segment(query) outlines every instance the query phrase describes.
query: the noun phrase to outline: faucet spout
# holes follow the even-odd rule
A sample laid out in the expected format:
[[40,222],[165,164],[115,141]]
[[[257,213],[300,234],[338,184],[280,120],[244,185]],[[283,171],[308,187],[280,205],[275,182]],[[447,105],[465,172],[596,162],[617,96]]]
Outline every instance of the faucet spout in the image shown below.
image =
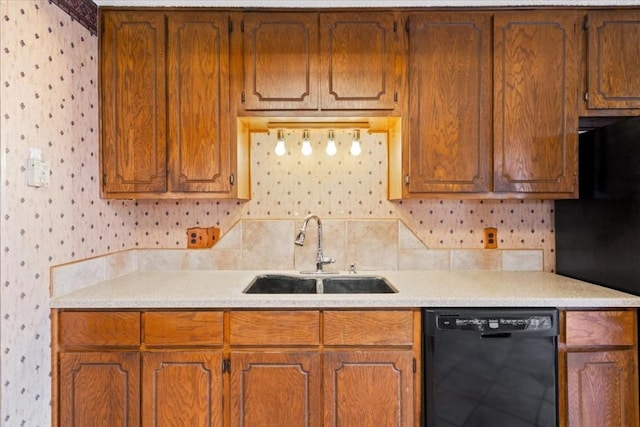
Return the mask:
[[317,222],[318,232],[317,250],[316,263],[316,273],[322,273],[324,264],[333,263],[336,261],[330,258],[325,258],[323,254],[322,243],[322,221],[316,214],[310,214],[306,216],[294,242],[298,246],[303,246],[306,235],[306,229],[309,221],[313,219]]

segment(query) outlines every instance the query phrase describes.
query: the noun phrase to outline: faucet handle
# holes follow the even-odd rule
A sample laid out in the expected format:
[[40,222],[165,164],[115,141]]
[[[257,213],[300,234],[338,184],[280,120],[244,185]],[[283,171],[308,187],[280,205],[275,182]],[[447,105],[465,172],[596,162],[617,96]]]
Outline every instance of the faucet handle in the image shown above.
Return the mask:
[[356,268],[356,267],[355,263],[351,263],[350,266],[349,273],[351,274],[355,274],[357,273]]
[[335,263],[336,261],[335,259],[328,257],[323,257],[321,261],[322,265],[323,264]]

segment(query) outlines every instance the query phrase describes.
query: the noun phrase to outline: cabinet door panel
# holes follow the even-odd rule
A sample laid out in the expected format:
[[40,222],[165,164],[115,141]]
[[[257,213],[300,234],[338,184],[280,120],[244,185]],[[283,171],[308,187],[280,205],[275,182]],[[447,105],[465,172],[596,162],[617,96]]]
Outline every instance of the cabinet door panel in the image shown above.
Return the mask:
[[243,107],[247,110],[265,110],[318,109],[318,54],[319,50],[318,33],[318,15],[314,13],[245,13],[244,18],[244,61],[245,70],[244,91],[245,98]]
[[409,427],[414,425],[413,414],[413,360],[412,353],[408,351],[379,351],[335,352],[327,351],[324,357],[324,384],[325,426],[400,426]]
[[95,426],[98,419],[103,425],[116,426],[140,426],[139,416],[140,382],[140,366],[138,353],[134,352],[123,353],[119,352],[107,353],[103,352],[89,353],[76,353],[64,352],[60,354],[59,426]]
[[125,193],[166,191],[166,109],[165,72],[165,18],[163,13],[127,12],[102,14],[104,20],[101,41],[101,62],[100,67],[102,132],[101,151],[102,159],[103,191]]
[[226,14],[214,13],[182,13],[170,15],[168,26],[168,79],[169,113],[169,190],[181,192],[195,191],[210,192],[230,192],[230,173],[229,100],[229,19]]
[[638,426],[638,401],[637,374],[634,367],[635,349],[617,351],[613,350],[599,352],[567,353],[568,421],[568,427],[601,427]]
[[409,58],[410,100],[408,166],[409,183],[408,188],[409,193],[434,192],[482,192],[491,190],[491,73],[491,16],[487,14],[439,14],[431,13],[411,15],[409,23]]
[[[298,426],[319,427],[321,423],[321,381],[320,354],[313,352],[270,353],[266,352],[231,352],[231,426],[271,427],[275,425],[284,426]],[[367,425],[361,423],[351,425]]]
[[588,58],[587,62],[588,72],[588,107],[598,109],[615,109],[640,108],[640,40],[640,11],[636,10],[626,11],[598,11],[589,13],[588,42]]
[[495,138],[494,161],[494,188],[496,192],[555,193],[573,193],[577,191],[576,177],[577,173],[578,87],[578,69],[579,57],[578,22],[579,14],[553,11],[540,12],[495,14],[494,50],[495,82],[494,134]]
[[223,381],[221,368],[222,362],[222,352],[175,352],[143,353],[143,394],[142,398],[143,418],[143,426],[169,426],[186,425],[196,427],[223,426]]
[[321,109],[383,109],[392,110],[396,107],[395,94],[395,78],[396,26],[394,15],[390,13],[322,13],[320,17],[321,83]]

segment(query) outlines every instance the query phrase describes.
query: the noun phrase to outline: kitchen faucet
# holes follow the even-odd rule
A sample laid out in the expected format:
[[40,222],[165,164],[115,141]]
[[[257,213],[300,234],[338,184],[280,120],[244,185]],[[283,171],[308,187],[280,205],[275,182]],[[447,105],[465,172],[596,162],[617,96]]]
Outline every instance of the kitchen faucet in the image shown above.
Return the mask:
[[296,239],[294,243],[298,246],[303,246],[306,235],[306,230],[309,220],[316,219],[318,230],[317,254],[316,261],[316,273],[323,273],[323,265],[336,262],[331,258],[325,258],[323,254],[322,245],[322,224],[321,220],[317,215],[313,214],[309,214],[304,220],[301,228],[297,235]]

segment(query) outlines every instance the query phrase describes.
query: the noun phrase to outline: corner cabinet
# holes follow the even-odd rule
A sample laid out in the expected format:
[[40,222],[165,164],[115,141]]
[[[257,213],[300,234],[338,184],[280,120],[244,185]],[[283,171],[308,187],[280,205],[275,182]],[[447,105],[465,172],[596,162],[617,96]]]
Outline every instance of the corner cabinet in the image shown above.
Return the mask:
[[603,10],[587,11],[584,24],[586,33],[585,87],[581,116],[615,116],[640,115],[640,50],[640,10],[636,9],[629,10]]
[[241,141],[235,142],[235,124],[231,120],[229,103],[230,79],[230,15],[225,13],[172,12],[166,13],[154,11],[121,12],[101,11],[100,68],[101,110],[101,154],[102,194],[103,198],[165,198],[188,197],[249,198],[234,181],[247,178],[248,165],[240,164],[237,160],[246,158],[237,152],[243,149]]
[[259,110],[305,111],[324,110],[383,110],[388,112],[396,109],[398,100],[398,75],[396,68],[399,41],[398,30],[398,20],[393,12],[368,12],[300,13],[280,12],[276,13],[246,12],[243,18],[244,46],[244,88],[241,96],[243,109],[248,112]]
[[[409,90],[408,124],[402,148],[403,188],[397,188],[398,181],[390,181],[390,198],[414,197],[523,198],[569,198],[577,196],[578,112],[580,15],[575,11],[519,11],[515,12],[419,13],[409,15]],[[390,172],[397,175],[398,168],[390,154]]]
[[639,427],[638,386],[637,317],[636,310],[584,311],[566,311],[561,314],[561,331],[559,349],[559,394],[561,425],[569,427]]
[[282,425],[330,426],[339,425],[376,425],[410,427],[418,423],[420,411],[420,350],[420,310],[134,310],[112,311],[52,310],[52,418],[54,426],[93,425],[97,417],[110,425],[146,426],[167,425],[211,426]]

